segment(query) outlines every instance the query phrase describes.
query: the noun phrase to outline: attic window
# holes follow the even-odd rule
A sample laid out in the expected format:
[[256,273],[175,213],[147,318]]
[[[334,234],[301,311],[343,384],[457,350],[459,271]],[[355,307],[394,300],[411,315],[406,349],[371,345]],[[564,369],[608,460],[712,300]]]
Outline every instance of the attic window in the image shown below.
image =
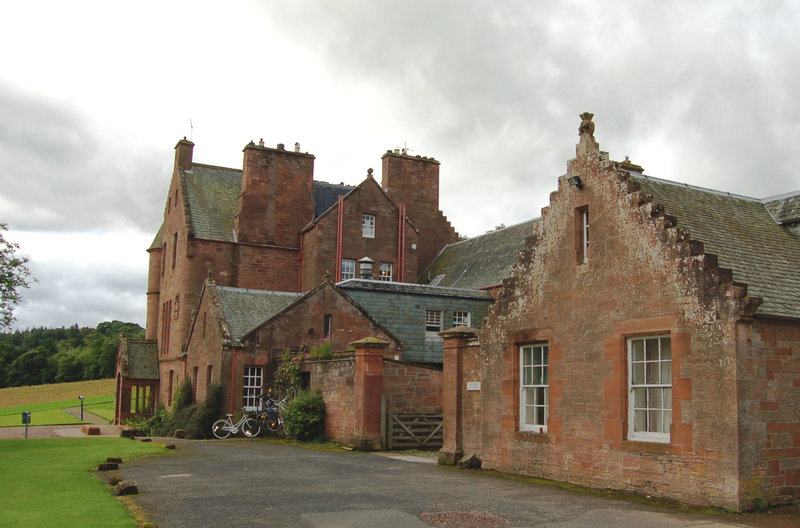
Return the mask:
[[362,237],[367,238],[375,238],[375,215],[369,214],[362,214]]

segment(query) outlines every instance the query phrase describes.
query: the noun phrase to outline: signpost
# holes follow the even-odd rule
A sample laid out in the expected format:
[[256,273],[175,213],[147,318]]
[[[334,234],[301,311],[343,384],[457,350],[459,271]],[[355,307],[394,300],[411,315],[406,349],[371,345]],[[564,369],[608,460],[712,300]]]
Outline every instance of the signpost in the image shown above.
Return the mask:
[[27,440],[28,436],[28,427],[31,421],[31,412],[27,412],[23,411],[22,414],[22,422],[25,426],[25,437]]

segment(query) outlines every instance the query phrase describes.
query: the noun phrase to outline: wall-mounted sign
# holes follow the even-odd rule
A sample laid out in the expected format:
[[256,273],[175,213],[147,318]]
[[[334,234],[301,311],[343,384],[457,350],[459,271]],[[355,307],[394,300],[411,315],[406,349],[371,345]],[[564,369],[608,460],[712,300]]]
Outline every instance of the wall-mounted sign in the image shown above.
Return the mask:
[[481,389],[481,382],[477,381],[472,381],[474,382],[467,382],[467,390],[470,391],[480,391]]

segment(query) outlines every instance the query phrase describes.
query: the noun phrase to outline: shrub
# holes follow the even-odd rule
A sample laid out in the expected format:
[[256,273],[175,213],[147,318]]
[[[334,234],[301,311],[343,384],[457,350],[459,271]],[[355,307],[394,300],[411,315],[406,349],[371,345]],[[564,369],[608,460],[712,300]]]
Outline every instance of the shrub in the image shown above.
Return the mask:
[[332,349],[332,345],[331,341],[322,341],[321,343],[313,345],[310,349],[309,355],[312,359],[319,360],[330,359],[333,355]]
[[324,437],[324,424],[325,404],[320,392],[300,391],[296,397],[290,401],[284,415],[285,428],[300,441],[322,441]]
[[205,400],[197,405],[197,410],[194,415],[192,422],[186,425],[186,436],[193,439],[210,438],[212,434],[211,429],[212,425],[223,414],[223,402],[224,396],[222,387],[218,384],[213,384],[208,387]]
[[302,365],[302,357],[300,354],[293,356],[289,350],[285,350],[282,355],[280,364],[275,372],[274,379],[276,384],[288,387],[297,387],[299,384],[300,373]]
[[132,417],[125,421],[125,425],[126,425],[135,429],[145,436],[154,436],[159,431],[169,414],[161,403],[153,416],[149,418],[137,417]]
[[179,386],[175,396],[173,408],[169,411],[160,406],[154,416],[148,419],[134,418],[127,420],[126,424],[139,430],[145,436],[172,436],[177,429],[183,429],[186,438],[193,439],[211,438],[211,425],[222,414],[223,400],[223,394],[222,387],[218,384],[210,385],[207,390],[206,399],[202,402],[192,403],[192,387],[190,382],[186,381]]

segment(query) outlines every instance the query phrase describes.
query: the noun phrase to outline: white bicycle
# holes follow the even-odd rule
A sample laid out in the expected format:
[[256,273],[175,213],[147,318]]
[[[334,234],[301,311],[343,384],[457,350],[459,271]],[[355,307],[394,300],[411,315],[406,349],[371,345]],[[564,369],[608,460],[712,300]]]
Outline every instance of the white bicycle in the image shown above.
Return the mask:
[[212,432],[215,437],[221,439],[227,438],[232,434],[237,434],[240,427],[245,436],[253,438],[261,432],[261,424],[249,415],[246,407],[242,407],[242,415],[239,421],[234,424],[232,421],[233,414],[226,414],[226,419],[217,420],[212,426]]

